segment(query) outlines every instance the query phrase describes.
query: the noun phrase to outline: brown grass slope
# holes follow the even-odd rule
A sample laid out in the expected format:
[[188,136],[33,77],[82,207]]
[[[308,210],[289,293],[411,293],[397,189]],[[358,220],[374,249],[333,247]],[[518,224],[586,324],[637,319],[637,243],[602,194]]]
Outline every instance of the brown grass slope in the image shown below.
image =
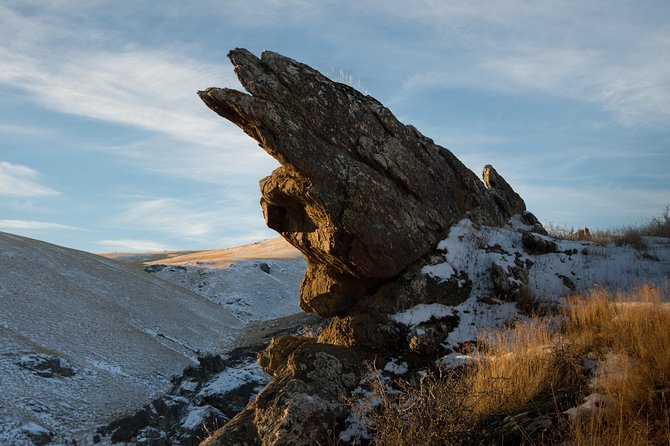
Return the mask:
[[[382,403],[368,416],[379,445],[522,444],[619,445],[669,445],[670,440],[670,305],[667,300],[669,290],[643,286],[627,294],[611,294],[602,290],[569,299],[558,316],[531,319],[500,331],[489,333],[482,337],[471,366],[458,371],[434,371],[414,383],[393,383],[394,391],[389,392],[389,384],[378,381],[373,386]],[[581,404],[589,395],[595,404]]]

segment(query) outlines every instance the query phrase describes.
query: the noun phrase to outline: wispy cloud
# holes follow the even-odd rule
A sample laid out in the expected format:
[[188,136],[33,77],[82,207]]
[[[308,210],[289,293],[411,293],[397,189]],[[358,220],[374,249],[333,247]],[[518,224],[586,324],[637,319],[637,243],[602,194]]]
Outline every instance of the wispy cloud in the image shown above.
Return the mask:
[[153,252],[170,250],[170,248],[163,244],[148,240],[122,239],[116,240],[102,240],[95,242],[104,249],[117,252]]
[[[33,101],[52,110],[137,127],[199,145],[233,145],[243,144],[247,141],[236,128],[223,124],[204,108],[195,94],[197,90],[209,86],[213,79],[221,80],[226,72],[222,67],[204,65],[173,54],[157,51],[139,51],[111,52],[93,52],[83,51],[65,56],[61,61],[47,61],[18,57],[15,52],[8,51],[0,52],[0,64],[9,67],[9,73],[0,74],[0,81],[27,92]],[[220,83],[227,84],[224,78]]]
[[82,230],[84,229],[73,226],[56,223],[30,220],[0,220],[0,229],[12,231],[13,230]]
[[23,137],[37,138],[54,137],[59,133],[54,129],[41,126],[9,124],[4,123],[0,125],[0,135],[7,135]]
[[[137,127],[199,145],[236,145],[248,142],[234,126],[224,124],[203,106],[195,92],[211,85],[213,79],[222,86],[240,86],[224,59],[218,64],[199,62],[187,56],[188,51],[174,46],[168,49],[127,46],[105,49],[100,31],[82,26],[80,34],[92,38],[90,43],[73,32],[70,26],[45,13],[25,16],[9,8],[0,6],[0,40],[4,43],[0,50],[0,83],[22,90],[37,104],[60,112]],[[64,40],[70,44],[56,46],[52,44],[53,40]]]
[[6,162],[0,162],[0,196],[27,197],[41,197],[59,195],[57,191],[39,183],[39,173],[33,169],[23,165]]
[[274,232],[265,228],[260,209],[256,202],[250,202],[246,194],[233,191],[220,191],[209,195],[182,199],[159,197],[147,197],[134,199],[126,205],[126,209],[113,217],[110,222],[113,227],[122,229],[147,230],[165,235],[175,241],[170,244],[191,247],[207,242],[210,246],[206,247],[225,246],[276,236]]
[[156,198],[134,202],[128,209],[117,215],[115,224],[137,225],[143,228],[162,232],[174,237],[192,239],[208,236],[212,232],[216,214],[210,211],[199,211],[189,207],[184,201],[171,198]]
[[[561,1],[534,2],[502,1],[437,2],[433,0],[419,0],[412,3],[372,1],[379,9],[394,17],[402,17],[432,31],[434,57],[424,55],[432,69],[409,74],[400,97],[407,97],[416,89],[440,86],[463,87],[520,93],[540,93],[593,104],[610,113],[621,123],[629,126],[662,127],[670,120],[670,62],[658,56],[670,52],[670,25],[660,17],[667,17],[668,5],[661,2],[654,7],[642,7],[634,2],[609,2],[598,0],[587,0],[567,6]],[[450,54],[446,59],[442,53]]]

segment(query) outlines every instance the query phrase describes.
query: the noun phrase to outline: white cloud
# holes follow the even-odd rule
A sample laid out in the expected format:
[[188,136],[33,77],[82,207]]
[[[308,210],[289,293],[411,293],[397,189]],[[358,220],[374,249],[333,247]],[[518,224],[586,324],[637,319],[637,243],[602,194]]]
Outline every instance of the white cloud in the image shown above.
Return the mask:
[[35,103],[57,111],[137,127],[199,145],[251,145],[236,127],[226,124],[207,109],[196,95],[197,90],[208,87],[213,82],[231,85],[233,77],[224,75],[231,72],[222,66],[202,64],[174,54],[158,51],[95,52],[83,50],[72,54],[64,54],[56,60],[23,57],[12,51],[0,51],[0,63],[9,69],[4,73],[0,73],[0,81],[27,92]]
[[153,230],[165,233],[175,237],[191,239],[206,237],[212,233],[215,214],[210,211],[199,211],[191,208],[181,200],[170,198],[154,198],[135,202],[125,211],[117,215],[114,223],[121,224],[129,224],[139,226],[143,229]]
[[157,252],[171,250],[167,246],[160,243],[148,240],[122,239],[116,240],[101,240],[96,243],[105,249],[117,252]]
[[644,190],[637,188],[614,188],[602,186],[575,187],[571,186],[544,185],[536,183],[530,184],[521,182],[515,185],[515,189],[524,199],[529,210],[534,213],[544,224],[549,222],[576,227],[586,226],[594,228],[620,227],[645,223],[651,218],[659,214],[669,202],[667,192],[663,191]]
[[[114,42],[109,29],[80,26],[74,32],[65,11],[76,9],[78,14],[100,14],[100,4],[77,6],[76,2],[63,1],[59,7],[42,5],[30,16],[20,14],[6,6],[0,6],[0,83],[20,91],[30,100],[42,107],[59,112],[130,126],[151,132],[129,143],[109,144],[102,140],[86,149],[108,151],[127,158],[137,167],[167,175],[219,184],[253,178],[254,182],[277,166],[276,162],[235,126],[211,112],[196,95],[196,91],[212,86],[241,88],[228,61],[223,57],[215,63],[203,62],[190,57],[188,49],[174,44],[167,48],[150,48]],[[17,133],[21,128],[2,126],[0,131]],[[170,5],[164,13],[170,14],[175,5]],[[54,47],[55,41],[64,42]]]
[[251,201],[244,191],[231,190],[229,191],[219,191],[186,199],[155,197],[134,198],[127,206],[125,210],[115,215],[110,222],[111,226],[122,230],[129,229],[159,233],[172,239],[171,244],[192,247],[196,245],[211,249],[216,246],[227,246],[233,244],[254,241],[260,237],[267,238],[275,236],[274,232],[266,229],[257,200]]
[[[197,61],[187,56],[188,50],[173,46],[164,50],[124,46],[105,49],[104,42],[110,38],[103,30],[77,26],[76,33],[66,21],[58,21],[58,14],[51,15],[46,13],[24,16],[6,7],[0,7],[0,82],[26,92],[35,103],[57,111],[141,128],[199,145],[250,145],[247,138],[232,124],[226,124],[207,109],[196,95],[197,91],[214,85],[240,87],[225,59],[216,64]],[[52,41],[64,41],[68,43],[54,46]]]
[[5,162],[0,162],[0,196],[29,197],[38,197],[59,195],[57,191],[38,183],[39,173],[27,166]]
[[37,221],[27,220],[0,220],[0,229],[12,231],[13,230],[82,230],[81,228],[57,223]]
[[372,1],[376,7],[397,19],[412,21],[432,33],[433,55],[425,54],[419,58],[421,67],[432,66],[409,76],[397,101],[409,97],[415,89],[441,86],[474,88],[517,93],[526,92],[557,96],[593,104],[610,113],[625,125],[663,128],[670,119],[670,62],[658,56],[670,52],[670,27],[662,18],[668,13],[667,4],[646,8],[635,2],[612,2],[597,0],[586,0],[568,5],[560,1],[532,2],[504,1],[493,2],[485,1],[451,2],[420,0],[411,3]]

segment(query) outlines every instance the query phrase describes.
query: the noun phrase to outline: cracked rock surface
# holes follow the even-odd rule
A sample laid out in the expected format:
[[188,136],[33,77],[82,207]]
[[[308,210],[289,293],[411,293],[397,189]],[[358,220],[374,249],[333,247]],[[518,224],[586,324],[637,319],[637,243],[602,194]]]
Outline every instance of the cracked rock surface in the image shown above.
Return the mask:
[[305,255],[309,266],[301,287],[301,307],[326,317],[345,313],[358,299],[411,265],[446,235],[451,225],[466,216],[476,223],[499,226],[511,215],[525,210],[524,202],[492,168],[487,168],[488,187],[448,150],[438,145],[411,126],[403,124],[380,102],[346,85],[331,81],[312,68],[274,52],[264,51],[260,59],[245,49],[236,49],[228,53],[240,81],[249,94],[226,88],[212,88],[199,92],[200,97],[215,112],[236,124],[282,165],[261,182],[261,203],[268,226],[276,230]]
[[[460,317],[450,310],[438,318],[429,317],[419,329],[402,325],[394,315],[419,307],[444,308],[465,302],[473,285],[467,277],[434,278],[423,271],[440,260],[435,246],[448,235],[452,225],[466,218],[476,225],[503,226],[511,216],[525,211],[525,204],[493,167],[485,166],[482,181],[446,149],[438,145],[411,126],[402,124],[380,102],[345,85],[329,80],[314,69],[268,50],[259,58],[242,48],[228,53],[246,93],[226,88],[209,88],[198,95],[214,111],[237,125],[282,165],[260,183],[261,203],[267,224],[302,252],[308,262],[299,297],[303,309],[333,318],[318,338],[290,337],[275,339],[259,357],[259,363],[273,378],[256,399],[228,423],[201,444],[209,446],[234,445],[289,445],[326,444],[344,429],[349,410],[347,401],[366,373],[366,363],[375,359],[394,365],[393,370],[416,370],[447,352],[441,341],[460,323]],[[388,360],[393,357],[406,358],[396,363]]]

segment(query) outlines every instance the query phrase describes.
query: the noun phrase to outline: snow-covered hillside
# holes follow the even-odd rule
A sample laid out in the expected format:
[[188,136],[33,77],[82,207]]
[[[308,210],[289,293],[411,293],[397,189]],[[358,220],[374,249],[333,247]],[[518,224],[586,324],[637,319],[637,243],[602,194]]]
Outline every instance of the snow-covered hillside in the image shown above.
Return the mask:
[[[0,445],[31,445],[38,442],[47,430],[55,434],[53,444],[62,444],[75,439],[81,444],[96,427],[122,414],[132,412],[169,388],[169,378],[195,362],[198,353],[227,351],[247,321],[297,312],[297,287],[305,263],[298,256],[264,260],[270,274],[248,255],[245,261],[228,268],[197,268],[196,275],[207,280],[195,281],[195,289],[219,290],[210,292],[211,300],[157,276],[188,285],[179,275],[163,274],[151,274],[136,266],[99,256],[0,232],[0,407]],[[234,311],[212,300],[224,295],[226,289],[235,290],[235,305],[229,305]],[[273,284],[273,292],[262,296],[256,291],[267,283]],[[260,304],[260,298],[281,295],[282,300]],[[248,308],[243,303],[248,295],[253,301]],[[190,272],[190,266],[174,270]],[[234,271],[219,276],[216,271]]]
[[[643,284],[650,284],[666,287],[670,285],[670,239],[658,237],[641,237],[646,248],[642,249],[626,244],[598,244],[591,241],[563,240],[527,232],[530,228],[523,225],[515,215],[503,228],[476,226],[467,218],[453,226],[448,237],[439,243],[438,248],[445,256],[434,264],[425,266],[421,271],[440,281],[455,280],[460,288],[470,281],[471,287],[469,298],[457,306],[434,305],[419,305],[394,316],[395,320],[408,326],[420,328],[421,323],[451,315],[458,316],[459,324],[444,343],[456,351],[443,359],[446,364],[452,364],[460,355],[455,347],[462,343],[473,342],[479,333],[487,329],[501,326],[515,316],[523,299],[520,294],[525,293],[527,299],[543,302],[557,302],[561,297],[602,287],[613,291],[630,290]],[[499,299],[508,293],[508,299]]]
[[163,279],[191,290],[228,309],[242,322],[246,323],[258,320],[277,318],[303,312],[298,305],[299,286],[306,269],[306,263],[301,253],[282,238],[276,238],[229,249],[177,253],[113,254],[103,254],[122,262],[143,266],[145,271],[150,272]]

